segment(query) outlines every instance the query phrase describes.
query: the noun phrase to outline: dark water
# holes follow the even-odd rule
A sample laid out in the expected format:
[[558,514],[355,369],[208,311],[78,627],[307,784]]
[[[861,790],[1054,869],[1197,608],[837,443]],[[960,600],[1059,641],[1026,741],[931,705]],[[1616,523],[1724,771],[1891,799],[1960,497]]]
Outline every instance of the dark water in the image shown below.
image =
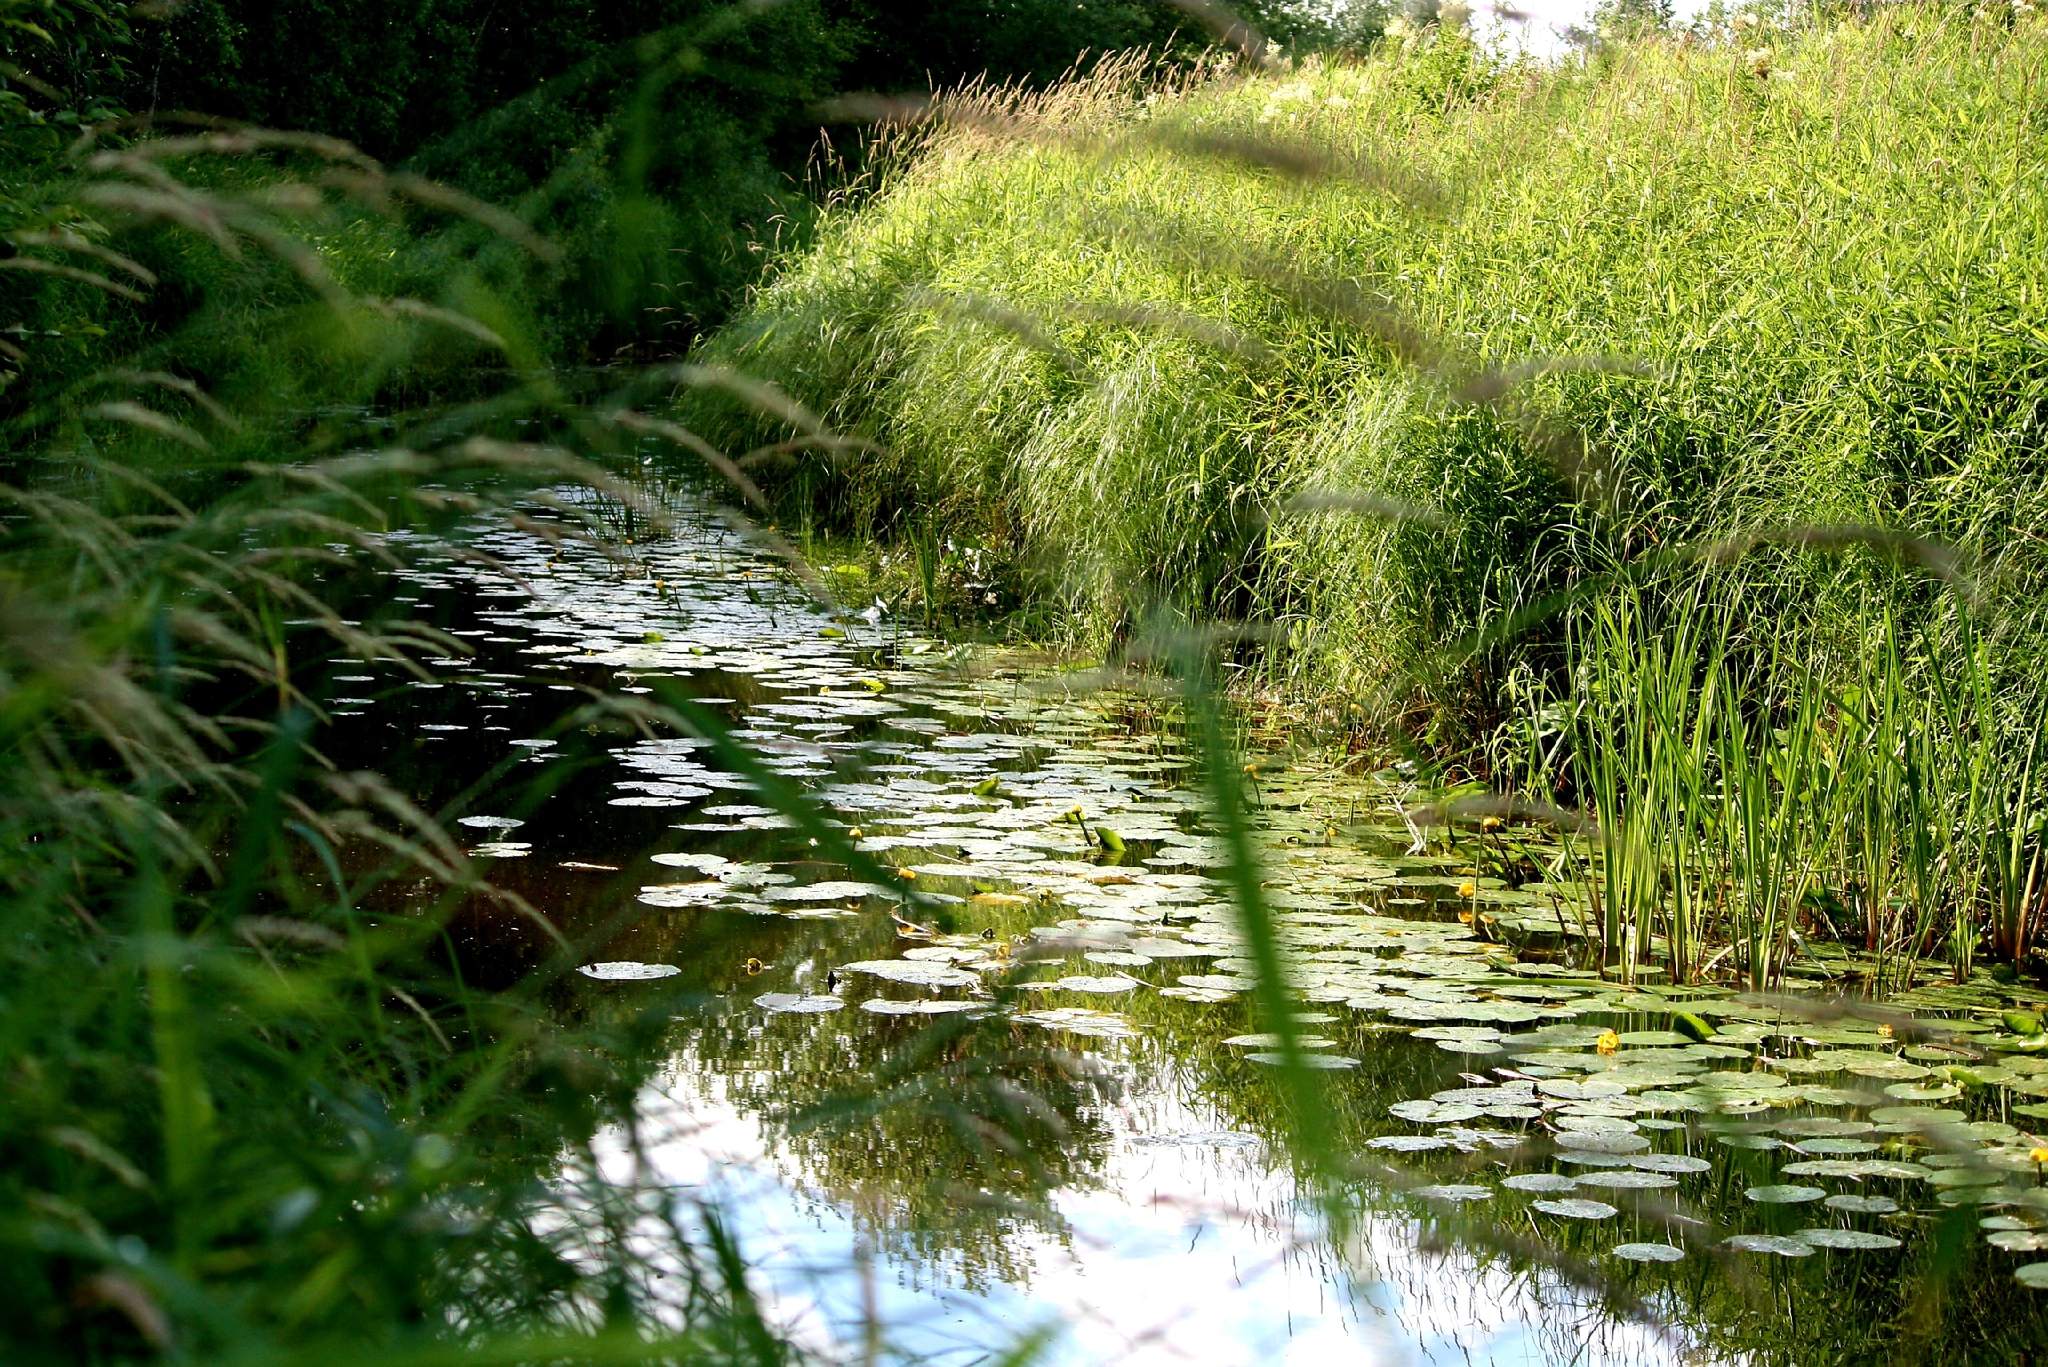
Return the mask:
[[[2031,1160],[2048,1065],[1985,1049],[1998,1000],[1991,990],[1940,999],[1940,1034],[1696,992],[1610,986],[1582,968],[1574,936],[1584,899],[1551,876],[1552,838],[1518,828],[1415,847],[1401,812],[1427,797],[1311,750],[1265,756],[1244,779],[1319,1071],[1318,1098],[1350,1164],[1341,1238],[1296,1185],[1275,1073],[1251,1015],[1249,968],[1170,699],[1098,689],[1046,658],[921,638],[883,614],[826,610],[733,530],[676,493],[673,533],[621,524],[611,553],[526,532],[486,531],[463,551],[402,541],[388,606],[445,623],[474,653],[441,660],[434,681],[342,666],[331,749],[384,771],[426,806],[448,807],[493,879],[595,950],[556,1003],[566,1018],[656,1018],[661,1067],[595,1151],[600,1172],[720,1209],[745,1251],[770,1314],[835,1358],[977,1362],[1040,1330],[1048,1361],[1655,1362],[2018,1359],[2048,1343],[2048,1296],[2015,1280],[2048,1239],[2048,1203]],[[836,863],[699,737],[640,727],[633,709],[672,687],[695,699],[771,770],[808,790],[843,832],[915,890],[909,900]],[[516,911],[476,904],[453,922],[450,950],[473,980],[508,982],[542,962],[549,945]],[[1717,1027],[1705,1043],[1672,1030],[1680,1006]]]

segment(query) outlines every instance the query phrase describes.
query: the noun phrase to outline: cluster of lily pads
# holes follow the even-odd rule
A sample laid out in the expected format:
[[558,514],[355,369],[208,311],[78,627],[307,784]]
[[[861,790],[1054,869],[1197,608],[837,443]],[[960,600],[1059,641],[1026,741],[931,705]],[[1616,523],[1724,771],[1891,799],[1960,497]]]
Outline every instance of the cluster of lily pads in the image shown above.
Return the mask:
[[[1676,1261],[1696,1247],[1787,1256],[1894,1249],[1926,1210],[1973,1208],[1992,1246],[2018,1255],[2048,1249],[2047,1147],[2025,1124],[2048,1121],[2048,1057],[2027,1052],[2040,1036],[2007,1024],[2011,991],[1985,982],[1909,993],[1891,1025],[1687,987],[1616,988],[1553,947],[1585,926],[1584,890],[1532,880],[1511,886],[1471,848],[1417,840],[1398,785],[1307,765],[1246,772],[1246,799],[1262,826],[1271,899],[1305,1029],[1341,1021],[1409,1032],[1444,1052],[1458,1084],[1393,1105],[1373,1150],[1459,1162],[1462,1180],[1412,1186],[1424,1205],[1514,1200],[1540,1221],[1646,1220],[1662,1237],[1617,1243],[1613,1256],[1636,1262]],[[767,1014],[925,1016],[1003,1011],[1016,1021],[1101,1040],[1132,1035],[1139,1027],[1106,1003],[1137,991],[1204,1004],[1236,1000],[1257,985],[1235,910],[1213,876],[1226,857],[1199,792],[1180,783],[1191,759],[1172,729],[1131,731],[1092,695],[1068,696],[1039,668],[994,669],[974,678],[930,667],[937,646],[810,605],[736,536],[713,528],[650,550],[624,579],[553,571],[565,550],[510,532],[488,548],[507,564],[505,603],[484,609],[486,628],[548,669],[601,669],[628,691],[650,675],[748,680],[731,732],[778,772],[806,784],[863,850],[898,870],[895,882],[801,875],[789,864],[706,850],[723,836],[788,825],[690,737],[645,738],[617,749],[616,805],[675,810],[678,849],[655,853],[639,902],[665,912],[718,909],[797,919],[891,914],[903,931],[898,955],[839,964],[833,992],[764,991],[751,998]],[[1756,1211],[1811,1213],[1803,1227],[1720,1233],[1695,1214],[1703,1186],[1739,1152],[1776,1168],[1742,1195]],[[517,855],[511,818],[475,817],[476,855]],[[1338,1073],[1357,1066],[1331,1031],[1302,1038],[1310,1066]],[[674,966],[599,961],[582,971],[603,982],[663,976]],[[1277,1038],[1249,1033],[1225,1041],[1256,1065],[1280,1062]],[[1032,923],[1020,934],[940,931],[977,917]],[[1518,829],[1491,836],[1541,853],[1549,837]],[[2023,1284],[2048,1287],[2048,1261],[2018,1268]]]

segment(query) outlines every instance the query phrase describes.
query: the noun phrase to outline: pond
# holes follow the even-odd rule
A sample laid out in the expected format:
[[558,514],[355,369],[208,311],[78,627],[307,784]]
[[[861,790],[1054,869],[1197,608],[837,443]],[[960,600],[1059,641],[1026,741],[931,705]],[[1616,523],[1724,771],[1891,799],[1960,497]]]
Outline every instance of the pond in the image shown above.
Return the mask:
[[[493,878],[594,950],[552,999],[564,1019],[654,1020],[660,1058],[631,1113],[565,1166],[664,1190],[685,1220],[713,1210],[737,1240],[771,1315],[832,1358],[979,1363],[1037,1335],[1041,1361],[1709,1362],[1885,1359],[2012,1360],[2048,1340],[2048,1155],[2048,1057],[2014,987],[1929,985],[1878,1011],[1820,992],[1801,1002],[1601,979],[1581,937],[1586,897],[1556,870],[1557,837],[1533,825],[1416,831],[1403,819],[1429,796],[1308,745],[1260,754],[1243,775],[1325,1128],[1346,1163],[1334,1202],[1312,1199],[1292,1157],[1279,1057],[1252,1009],[1253,968],[1219,870],[1225,861],[1171,697],[1143,688],[1106,689],[1052,657],[922,636],[883,614],[822,607],[784,566],[685,491],[667,490],[671,526],[621,522],[609,548],[548,536],[545,508],[525,530],[485,529],[461,548],[396,538],[388,607],[439,621],[469,647],[424,680],[356,664],[335,668],[329,751],[378,768],[426,806],[455,805],[458,830]],[[766,771],[812,795],[840,833],[891,877],[838,862],[710,741],[630,724],[633,705],[668,689],[694,700]],[[464,907],[449,934],[471,980],[508,983],[546,957],[532,922],[501,908]]]

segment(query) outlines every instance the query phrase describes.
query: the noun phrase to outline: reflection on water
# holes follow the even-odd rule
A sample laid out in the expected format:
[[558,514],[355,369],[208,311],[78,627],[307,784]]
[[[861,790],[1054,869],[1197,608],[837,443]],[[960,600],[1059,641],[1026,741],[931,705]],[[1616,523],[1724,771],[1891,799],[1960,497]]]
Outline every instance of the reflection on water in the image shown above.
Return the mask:
[[1350,1273],[1320,1240],[1321,1220],[1297,1201],[1292,1178],[1251,1135],[1203,1129],[1217,1117],[1160,1093],[1139,1111],[1115,1115],[1107,1156],[1090,1180],[1050,1194],[1052,1228],[1023,1226],[1006,1231],[1006,1274],[998,1279],[968,1275],[944,1257],[884,1256],[865,1268],[854,1253],[873,1232],[852,1203],[820,1191],[777,1160],[776,1137],[746,1112],[691,1091],[657,1088],[643,1096],[645,1170],[635,1168],[617,1139],[604,1155],[611,1176],[673,1183],[723,1210],[756,1263],[759,1282],[781,1316],[834,1358],[854,1356],[870,1315],[879,1319],[896,1354],[925,1362],[977,1362],[1037,1329],[1049,1334],[1045,1361],[1501,1363],[1577,1360],[1649,1363],[1681,1360],[1668,1338],[1648,1326],[1617,1321],[1557,1278],[1492,1266],[1458,1248],[1422,1251],[1414,1225],[1394,1218],[1367,1222],[1346,1246]]
[[[458,808],[473,856],[591,951],[555,1004],[564,1017],[632,1020],[667,1060],[634,1105],[637,1123],[599,1137],[599,1170],[711,1203],[737,1234],[766,1302],[831,1354],[973,1362],[1041,1330],[1053,1361],[1655,1362],[1832,1357],[2048,1342],[2038,1302],[2012,1281],[2048,1212],[2025,1158],[2048,1073],[2021,1056],[1982,1058],[1968,1032],[1893,1037],[1868,1020],[1813,1021],[1717,994],[1615,988],[1588,974],[1575,946],[1583,898],[1546,875],[1554,847],[1535,829],[1414,853],[1392,780],[1352,777],[1302,755],[1245,773],[1323,1084],[1319,1094],[1359,1166],[1338,1248],[1284,1158],[1279,1091],[1245,1001],[1248,969],[1171,712],[1141,694],[1068,694],[1052,661],[914,638],[887,621],[821,610],[740,537],[678,495],[676,534],[621,524],[614,557],[525,531],[484,533],[466,550],[400,542],[392,608],[436,617],[475,650],[426,681],[339,667],[332,752],[364,756],[425,804]],[[645,726],[634,701],[671,684],[713,709],[768,767],[820,796],[845,834],[915,890],[908,899],[827,859],[700,740]],[[531,923],[493,903],[464,909],[451,948],[472,981],[508,982],[538,965],[548,948]],[[1912,1316],[1849,1314],[1860,1298],[1910,1295]],[[1674,1031],[1680,1007],[1713,1033]]]

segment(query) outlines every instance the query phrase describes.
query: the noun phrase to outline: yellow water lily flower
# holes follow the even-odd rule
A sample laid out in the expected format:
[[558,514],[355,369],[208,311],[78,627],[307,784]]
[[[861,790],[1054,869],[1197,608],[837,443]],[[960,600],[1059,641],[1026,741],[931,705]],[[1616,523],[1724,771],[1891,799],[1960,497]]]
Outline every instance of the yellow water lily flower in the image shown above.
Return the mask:
[[749,957],[743,965],[745,973],[749,976],[756,976],[764,970],[765,966],[759,958]]
[[2048,1147],[2036,1146],[2029,1151],[2029,1160],[2037,1165],[2048,1164]]
[[1611,1055],[1616,1053],[1620,1045],[1620,1039],[1617,1033],[1611,1029],[1601,1031],[1595,1042],[1595,1046],[1598,1052],[1603,1055]]
[[1466,879],[1458,886],[1458,895],[1462,898],[1470,898],[1476,896],[1476,881],[1472,879]]

